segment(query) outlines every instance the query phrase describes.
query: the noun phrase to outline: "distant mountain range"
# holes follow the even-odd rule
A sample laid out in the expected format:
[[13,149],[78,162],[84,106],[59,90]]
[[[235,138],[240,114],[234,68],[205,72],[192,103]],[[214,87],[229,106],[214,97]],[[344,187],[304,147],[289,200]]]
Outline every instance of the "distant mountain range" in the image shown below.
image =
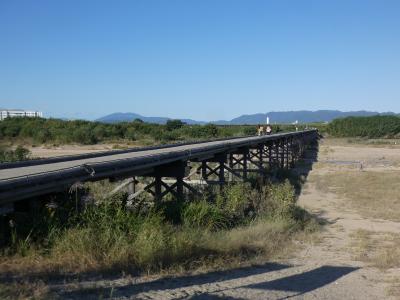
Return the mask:
[[[350,116],[360,116],[383,115],[396,115],[392,112],[381,113],[369,111],[354,111],[344,112],[336,110],[327,110],[309,111],[306,110],[302,111],[287,111],[260,113],[240,116],[231,120],[221,120],[210,122],[200,121],[189,119],[180,119],[187,124],[202,124],[211,123],[219,125],[231,125],[256,124],[265,123],[268,116],[271,124],[278,123],[282,124],[285,123],[293,123],[297,121],[299,123],[325,122],[329,122],[335,119]],[[140,119],[145,122],[151,123],[164,124],[172,118],[164,117],[147,117],[134,113],[114,113],[95,120],[99,122],[109,123],[128,122],[136,119]]]
[[[163,117],[147,117],[134,113],[114,113],[100,118],[96,120],[95,121],[107,123],[111,123],[126,122],[134,121],[135,119],[139,119],[145,122],[150,123],[164,124],[169,120],[171,120],[171,118]],[[207,122],[198,121],[190,119],[179,119],[182,121],[188,124],[206,124]]]

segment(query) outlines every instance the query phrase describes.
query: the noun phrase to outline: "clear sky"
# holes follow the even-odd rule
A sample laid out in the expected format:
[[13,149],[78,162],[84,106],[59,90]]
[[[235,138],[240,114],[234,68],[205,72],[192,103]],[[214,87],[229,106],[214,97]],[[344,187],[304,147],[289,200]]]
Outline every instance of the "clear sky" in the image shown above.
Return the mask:
[[149,116],[163,116],[204,120],[230,119],[239,115],[277,110],[324,109],[392,111],[400,112],[400,1],[375,0],[311,1],[195,0],[125,1],[56,0],[40,1],[0,0],[0,107],[42,110],[46,116],[93,119],[114,112],[134,112]]

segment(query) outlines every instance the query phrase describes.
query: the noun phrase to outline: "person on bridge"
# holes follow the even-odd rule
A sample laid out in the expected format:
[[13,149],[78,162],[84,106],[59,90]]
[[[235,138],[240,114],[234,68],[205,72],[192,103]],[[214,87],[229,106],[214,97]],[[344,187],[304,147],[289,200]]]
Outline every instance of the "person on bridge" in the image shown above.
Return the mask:
[[269,135],[272,133],[272,129],[270,125],[267,125],[266,130],[266,134]]
[[258,124],[257,129],[258,136],[264,135],[265,133],[265,129],[263,125],[259,125]]

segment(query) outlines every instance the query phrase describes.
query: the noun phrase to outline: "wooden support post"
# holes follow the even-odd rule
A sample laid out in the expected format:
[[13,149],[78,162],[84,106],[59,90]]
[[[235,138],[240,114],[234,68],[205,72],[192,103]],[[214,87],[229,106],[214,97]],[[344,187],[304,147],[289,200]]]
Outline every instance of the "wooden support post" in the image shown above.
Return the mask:
[[294,142],[292,137],[290,140],[290,149],[289,147],[290,155],[290,166],[293,167],[294,167]]
[[207,167],[207,163],[206,161],[202,161],[201,172],[201,176],[204,180],[208,180]]
[[286,165],[286,169],[289,169],[289,139],[285,139],[284,142],[285,146],[286,162],[285,167]]
[[155,179],[155,193],[154,195],[156,202],[160,202],[162,198],[162,180],[161,176],[156,176]]
[[262,145],[258,147],[258,153],[259,163],[259,167],[260,171],[263,171],[263,166],[264,162],[263,158],[264,154],[264,146]]
[[225,176],[224,172],[225,168],[225,161],[221,160],[219,163],[219,177],[220,187],[221,191],[223,188],[224,183],[225,185]]
[[179,199],[183,199],[183,176],[179,176],[175,179],[177,179],[176,186],[177,195]]
[[[233,153],[229,154],[229,167],[232,171],[233,169],[233,154],[231,154]],[[231,173],[233,172],[229,172],[228,174],[229,181],[233,181],[233,177],[235,175]]]
[[296,142],[295,144],[294,140],[292,136],[290,144],[291,158],[291,167],[293,168],[295,166],[296,162],[296,157],[295,148]]
[[271,171],[273,166],[272,165],[273,160],[272,155],[272,145],[270,142],[267,147],[268,147],[268,158],[269,168]]
[[257,172],[261,174],[263,174],[267,171],[266,170],[263,165],[264,165],[264,155],[265,157],[264,145],[261,145],[249,152],[248,163],[249,161],[249,165],[248,169],[252,165],[256,167],[256,170],[248,170],[248,172]]
[[248,155],[249,154],[245,153],[244,152],[242,160],[243,162],[243,177],[245,181],[248,177],[248,166],[247,159]]

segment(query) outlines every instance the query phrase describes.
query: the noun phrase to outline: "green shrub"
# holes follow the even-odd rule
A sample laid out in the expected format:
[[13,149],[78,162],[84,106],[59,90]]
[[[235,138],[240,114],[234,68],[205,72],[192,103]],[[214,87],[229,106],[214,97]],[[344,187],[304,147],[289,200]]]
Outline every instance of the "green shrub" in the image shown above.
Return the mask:
[[252,206],[252,202],[253,192],[250,183],[238,183],[236,184],[227,185],[224,189],[223,192],[217,195],[216,203],[218,207],[224,210],[238,222],[242,221],[242,220],[248,213]]
[[141,268],[148,269],[155,267],[162,267],[162,264],[168,260],[167,256],[169,255],[168,251],[170,239],[173,229],[170,225],[165,223],[160,215],[156,214],[146,218],[139,228],[138,233],[133,246],[135,250],[135,259],[137,263]]
[[217,137],[219,135],[219,131],[217,126],[213,124],[208,124],[203,127],[203,128],[205,135],[205,136],[210,137]]
[[255,126],[248,126],[243,129],[243,134],[247,136],[250,135],[254,135],[258,132],[257,131]]
[[14,150],[0,149],[0,163],[3,162],[10,162],[21,161],[30,159],[30,154],[31,154],[29,150],[21,146],[19,146]]
[[127,128],[124,134],[124,137],[127,139],[134,141],[137,139],[136,136],[136,134],[135,129],[130,127],[131,128]]
[[287,179],[284,183],[274,184],[269,184],[263,187],[262,191],[260,193],[260,197],[258,203],[258,215],[276,218],[292,218],[294,215],[296,204],[296,200],[294,188]]
[[170,131],[179,129],[183,127],[185,123],[180,120],[168,120],[166,123],[165,127],[167,131]]
[[203,200],[192,202],[187,205],[184,209],[182,215],[182,220],[183,224],[189,227],[193,227],[204,228],[208,230],[212,230],[225,229],[230,226],[230,220],[224,211],[218,207],[210,203],[203,199]]

